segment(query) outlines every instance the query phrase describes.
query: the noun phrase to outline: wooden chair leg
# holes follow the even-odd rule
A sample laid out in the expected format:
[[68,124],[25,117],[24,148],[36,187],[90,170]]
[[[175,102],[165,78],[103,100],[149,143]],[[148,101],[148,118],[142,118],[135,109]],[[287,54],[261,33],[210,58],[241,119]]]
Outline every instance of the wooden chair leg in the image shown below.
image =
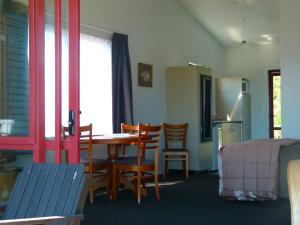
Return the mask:
[[106,188],[107,196],[110,200],[111,195],[111,191],[112,187],[111,188],[112,184],[110,182],[110,175],[108,174],[106,175],[105,176],[105,181],[107,185]]
[[142,182],[142,187],[145,188],[146,188],[146,184],[145,173],[142,173],[142,176],[143,178],[141,182]]
[[89,181],[90,179],[89,184],[89,191],[90,203],[93,204],[93,197],[94,199],[93,192],[93,185],[92,174],[89,175]]
[[137,181],[137,192],[138,204],[142,203],[141,202],[141,172],[138,172]]
[[137,199],[138,197],[138,185],[137,172],[136,174],[136,179],[135,179],[132,181],[134,189],[134,194]]
[[115,165],[113,165],[112,172],[112,189],[111,187],[112,191],[111,189],[112,200],[116,200],[117,190],[117,180],[116,175],[117,177],[117,171]]
[[185,167],[186,171],[186,178],[187,180],[189,176],[189,172],[188,159],[188,155],[186,155],[185,159],[185,163],[186,169]]
[[158,173],[159,172],[155,171],[155,184],[156,198],[158,200],[160,200],[159,183],[158,178]]
[[186,159],[185,161],[186,158],[184,154],[182,157],[182,170],[185,171],[186,167]]
[[168,157],[166,154],[165,159],[165,172],[167,176],[168,174]]
[[163,176],[165,179],[166,175],[166,157],[164,153],[163,154]]

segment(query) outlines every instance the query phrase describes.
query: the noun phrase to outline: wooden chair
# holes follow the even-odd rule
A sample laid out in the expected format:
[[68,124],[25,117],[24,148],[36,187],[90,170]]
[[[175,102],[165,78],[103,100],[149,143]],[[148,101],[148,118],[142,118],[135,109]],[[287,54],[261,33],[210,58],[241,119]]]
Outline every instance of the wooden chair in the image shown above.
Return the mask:
[[108,175],[107,171],[109,168],[109,161],[105,159],[96,158],[93,156],[92,137],[92,124],[91,124],[84,126],[80,126],[80,151],[84,153],[85,152],[86,152],[88,156],[86,157],[81,157],[80,162],[84,164],[86,168],[86,172],[89,174],[90,178],[89,193],[90,199],[90,203],[93,203],[94,195],[93,196],[94,191],[101,187],[106,186],[107,186],[107,190],[109,190],[108,183],[109,185],[108,179]]
[[[89,190],[89,195],[90,203],[94,203],[94,191],[101,187],[106,186],[109,188],[108,185],[108,175],[107,171],[109,167],[109,161],[105,159],[101,159],[93,157],[92,138],[92,124],[88,124],[90,125],[80,126],[80,150],[83,156],[81,156],[80,163],[84,164],[85,166],[85,172],[89,174],[90,179]],[[63,131],[68,134],[68,128],[64,126]]]
[[[132,172],[132,176],[134,179],[136,186],[136,193],[139,205],[141,202],[141,185],[143,180],[154,177],[155,181],[155,185],[156,197],[158,201],[160,198],[158,182],[158,156],[161,126],[139,125],[138,128],[138,138],[137,153],[137,157],[127,158],[121,158],[116,160],[113,164],[113,183],[112,187],[113,191],[113,199],[116,199],[117,189],[117,179],[121,176],[129,176],[123,174],[122,171],[128,172]],[[143,157],[143,151],[150,151],[150,150],[154,151],[154,160]]]
[[45,163],[41,164],[31,164],[24,167],[23,171],[19,174],[12,191],[6,208],[3,217],[4,220],[0,220],[0,225],[22,225],[26,224],[30,225],[37,224],[68,224],[79,225],[80,221],[83,217],[82,213],[87,193],[88,180],[84,172],[84,166],[80,164],[56,164]]
[[287,171],[288,180],[289,196],[291,208],[291,224],[294,225],[300,225],[300,160],[291,160],[293,161],[289,161]]
[[166,173],[168,172],[168,161],[174,160],[178,160],[183,161],[183,170],[184,168],[186,172],[185,174],[187,179],[189,175],[188,162],[188,150],[186,147],[186,141],[188,124],[187,123],[183,124],[171,124],[163,123],[164,136],[165,140],[165,148],[161,151],[163,151],[164,173],[164,177],[166,177]]

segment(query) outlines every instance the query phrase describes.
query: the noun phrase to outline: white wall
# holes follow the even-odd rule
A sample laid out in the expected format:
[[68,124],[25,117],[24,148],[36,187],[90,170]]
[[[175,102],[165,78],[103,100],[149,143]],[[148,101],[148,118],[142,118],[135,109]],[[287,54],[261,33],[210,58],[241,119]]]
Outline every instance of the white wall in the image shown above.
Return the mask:
[[300,31],[299,27],[300,15],[299,13],[300,9],[300,0],[281,0],[280,3],[280,51],[282,75],[282,126],[283,136],[285,137],[300,138],[300,121],[299,117],[300,113],[300,106],[299,102],[300,90],[300,43],[299,45],[300,37]]
[[250,46],[249,49],[241,47],[230,48],[225,51],[225,71],[224,75],[232,76],[241,76],[249,79],[250,81],[251,108],[252,134],[251,133],[252,139],[269,138],[269,120],[268,83],[268,70],[280,68],[279,44],[275,42],[271,45],[257,46]]
[[[165,67],[170,66],[186,65],[190,61],[211,67],[213,75],[218,76],[223,75],[224,57],[224,48],[182,8],[174,0],[83,0],[81,3],[81,21],[86,24],[105,29],[110,31],[122,33],[129,35],[129,49],[131,58],[133,85],[133,98],[134,118],[135,122],[141,122],[160,123],[164,121],[166,117],[165,90]],[[148,88],[137,86],[137,62],[143,62],[153,65],[153,88]]]

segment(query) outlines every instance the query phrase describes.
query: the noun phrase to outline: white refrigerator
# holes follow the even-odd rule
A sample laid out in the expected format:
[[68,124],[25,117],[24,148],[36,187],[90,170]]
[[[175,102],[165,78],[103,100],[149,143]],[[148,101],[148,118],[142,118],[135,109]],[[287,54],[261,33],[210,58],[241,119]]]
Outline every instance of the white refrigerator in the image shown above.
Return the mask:
[[212,169],[214,170],[218,169],[218,160],[217,156],[219,148],[224,145],[252,139],[251,138],[251,98],[249,94],[249,81],[241,77],[223,77],[216,80],[216,120],[213,121],[213,130]]
[[232,121],[230,122],[238,121],[242,121],[242,133],[241,140],[245,141],[251,139],[251,97],[249,93],[249,81],[241,77],[224,77],[216,79],[216,106],[217,120],[222,121]]

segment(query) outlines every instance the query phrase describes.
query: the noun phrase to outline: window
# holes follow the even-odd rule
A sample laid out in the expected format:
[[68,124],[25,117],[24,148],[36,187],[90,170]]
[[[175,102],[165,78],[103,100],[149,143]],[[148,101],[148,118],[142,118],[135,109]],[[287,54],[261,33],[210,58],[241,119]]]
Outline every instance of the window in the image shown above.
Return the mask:
[[28,7],[24,4],[19,4],[8,1],[4,2],[1,2],[1,15],[0,24],[1,34],[0,49],[1,53],[0,62],[0,135],[7,136],[28,136],[29,132],[29,78],[28,69],[29,65],[28,60],[28,50],[29,52],[28,43],[28,20]]
[[[93,134],[112,133],[112,88],[111,53],[111,41],[109,40],[85,34],[81,34],[80,47],[80,98],[81,118],[80,116],[81,125],[85,125],[91,123],[93,124]],[[55,71],[54,43],[54,29],[50,26],[46,26],[45,41],[45,95],[46,137],[53,137],[55,133],[55,112],[54,105],[55,99],[53,87],[55,87]],[[66,31],[62,41],[62,98],[62,116],[63,126],[67,126],[68,116],[68,50],[68,37]]]
[[269,70],[269,134],[270,138],[280,139],[282,137],[281,126],[282,125],[281,120],[281,77],[280,70]]
[[112,133],[112,80],[111,57],[111,41],[82,34],[81,33],[80,50],[80,61],[81,59],[80,68],[80,107],[82,112],[81,117],[81,124],[93,123],[93,134],[108,133]]

